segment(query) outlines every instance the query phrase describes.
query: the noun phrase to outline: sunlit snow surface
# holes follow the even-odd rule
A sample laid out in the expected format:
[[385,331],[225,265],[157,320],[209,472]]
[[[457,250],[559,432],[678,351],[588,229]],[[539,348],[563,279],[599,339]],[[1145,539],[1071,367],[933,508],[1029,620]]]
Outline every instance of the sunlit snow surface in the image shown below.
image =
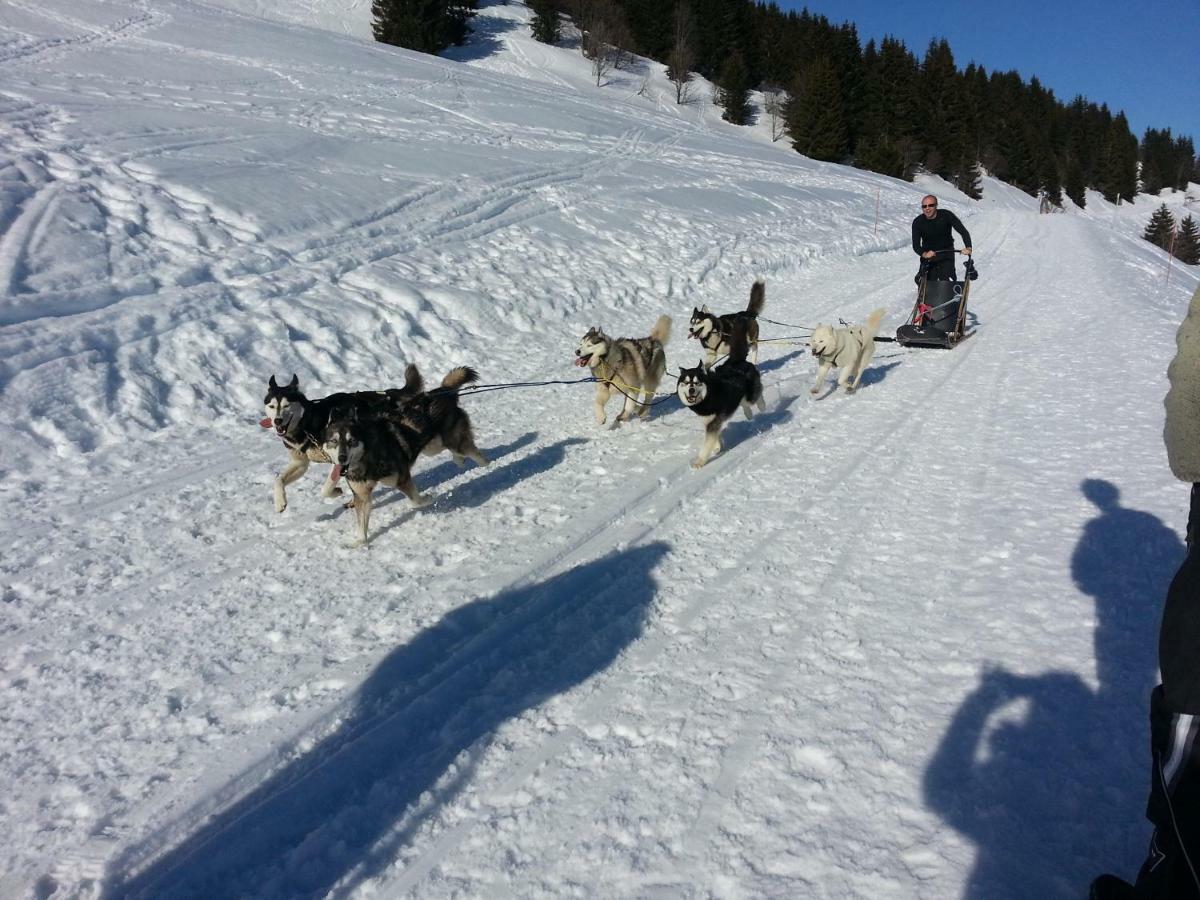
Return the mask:
[[[1146,717],[1160,599],[1180,555],[1187,489],[1168,474],[1160,437],[1166,365],[1196,277],[1137,237],[1160,201],[1186,214],[1184,194],[1039,217],[1035,200],[989,178],[977,204],[932,177],[911,184],[799,157],[760,120],[750,129],[723,124],[703,81],[681,108],[659,65],[642,61],[598,87],[578,49],[533,43],[523,5],[482,9],[472,43],[438,60],[370,43],[367,3],[7,1],[0,9],[0,483],[4,538],[0,616],[0,897],[1077,897],[1098,870],[1133,873],[1145,845]],[[459,471],[446,455],[417,464],[417,483],[437,499],[424,511],[380,488],[369,547],[353,548],[353,514],[320,497],[321,465],[289,489],[290,508],[275,513],[270,486],[286,455],[258,423],[267,376],[296,374],[310,395],[399,384],[410,361],[434,384],[454,365],[474,365],[487,383],[579,379],[573,348],[588,326],[644,337],[662,312],[676,320],[667,353],[673,369],[701,357],[685,333],[692,306],[740,310],[756,277],[768,285],[760,360],[768,411],[727,426],[724,454],[694,472],[702,424],[668,396],[647,421],[597,428],[588,384],[529,387],[463,398],[492,466]],[[970,227],[982,276],[970,295],[975,336],[951,353],[881,346],[857,396],[810,391],[816,367],[798,338],[817,322],[859,321],[883,305],[889,333],[913,305],[909,222],[930,189]]]

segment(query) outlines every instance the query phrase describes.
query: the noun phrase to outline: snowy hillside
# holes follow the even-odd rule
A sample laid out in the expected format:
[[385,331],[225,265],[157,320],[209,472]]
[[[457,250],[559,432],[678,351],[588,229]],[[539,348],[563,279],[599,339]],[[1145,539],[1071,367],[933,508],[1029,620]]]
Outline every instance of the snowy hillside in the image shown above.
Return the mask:
[[[0,486],[5,550],[0,559],[0,823],[6,836],[0,897],[1077,897],[1096,871],[1132,872],[1145,845],[1145,702],[1153,681],[1158,604],[1179,555],[1187,490],[1166,471],[1160,412],[1175,329],[1199,280],[1137,237],[1156,201],[1047,216],[995,181],[976,204],[931,179],[912,184],[804,159],[757,127],[732,128],[702,98],[681,109],[654,63],[597,88],[578,52],[531,42],[519,4],[483,9],[474,43],[441,60],[365,41],[366,4],[337,0],[271,5],[249,0],[12,0],[0,7]],[[693,305],[740,310],[756,277],[768,285],[761,357],[767,412],[727,426],[723,455],[693,471],[702,425],[669,395],[645,422],[597,428],[590,384],[539,385],[463,397],[491,466],[459,471],[445,455],[418,463],[416,480],[436,501],[421,510],[381,488],[368,547],[352,547],[352,513],[319,496],[322,465],[291,486],[284,514],[270,500],[286,454],[258,424],[267,377],[296,374],[310,395],[399,384],[410,361],[433,383],[455,365],[475,365],[486,383],[575,381],[574,346],[589,325],[643,337],[663,312],[675,318],[666,353],[673,370],[700,357],[685,328]],[[976,336],[950,353],[881,346],[857,396],[809,391],[816,370],[802,337],[817,322],[858,321],[882,305],[890,332],[914,301],[908,224],[931,189],[969,225],[982,277],[971,289]]]

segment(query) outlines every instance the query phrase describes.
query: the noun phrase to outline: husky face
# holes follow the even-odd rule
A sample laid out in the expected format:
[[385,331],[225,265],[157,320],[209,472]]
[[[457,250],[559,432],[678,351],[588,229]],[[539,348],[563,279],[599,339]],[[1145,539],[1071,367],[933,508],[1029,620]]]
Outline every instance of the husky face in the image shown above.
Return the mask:
[[707,385],[704,366],[702,361],[696,368],[681,368],[678,381],[677,392],[678,397],[685,406],[692,407],[702,402],[707,395]]
[[334,470],[330,477],[331,482],[336,482],[342,475],[344,471],[360,461],[363,451],[363,445],[356,432],[354,423],[346,420],[330,422],[326,431],[323,450],[334,464]]
[[268,391],[264,399],[264,407],[265,417],[259,422],[264,429],[273,427],[280,436],[286,434],[291,423],[298,417],[303,415],[304,398],[298,387],[298,377],[294,374],[289,384],[285,386],[278,385],[273,375],[270,377]]
[[694,308],[689,324],[688,336],[703,341],[716,329],[716,317],[710,313],[706,305],[701,308]]
[[818,357],[835,352],[837,348],[836,336],[833,327],[829,325],[818,325],[810,338],[810,344],[812,355]]
[[597,326],[589,329],[580,341],[576,351],[576,366],[593,368],[600,363],[609,351],[610,339]]

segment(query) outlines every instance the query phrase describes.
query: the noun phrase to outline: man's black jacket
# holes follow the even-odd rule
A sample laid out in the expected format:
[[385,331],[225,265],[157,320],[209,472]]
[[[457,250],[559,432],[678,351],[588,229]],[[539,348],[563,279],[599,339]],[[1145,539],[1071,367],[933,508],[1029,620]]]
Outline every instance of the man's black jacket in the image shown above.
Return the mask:
[[934,218],[928,218],[923,214],[917,216],[912,222],[912,239],[913,249],[918,255],[929,250],[940,251],[953,249],[952,229],[960,234],[966,247],[972,247],[972,242],[969,233],[955,214],[945,209],[938,209]]

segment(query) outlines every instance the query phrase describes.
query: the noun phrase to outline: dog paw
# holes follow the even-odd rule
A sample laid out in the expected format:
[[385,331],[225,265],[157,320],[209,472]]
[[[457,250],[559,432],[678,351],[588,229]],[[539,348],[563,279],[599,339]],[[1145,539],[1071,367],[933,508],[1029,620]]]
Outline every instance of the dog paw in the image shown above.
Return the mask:
[[275,507],[277,513],[282,513],[286,510],[287,506],[286,501],[281,503],[276,501]]
[[700,469],[706,464],[706,460],[696,459],[691,462],[691,468],[696,469]]
[[818,387],[814,387],[810,389],[810,394],[814,396],[818,394],[820,392],[820,388]]
[[433,499],[427,495],[419,495],[416,497],[410,498],[412,505],[416,508],[424,508],[433,503]]

